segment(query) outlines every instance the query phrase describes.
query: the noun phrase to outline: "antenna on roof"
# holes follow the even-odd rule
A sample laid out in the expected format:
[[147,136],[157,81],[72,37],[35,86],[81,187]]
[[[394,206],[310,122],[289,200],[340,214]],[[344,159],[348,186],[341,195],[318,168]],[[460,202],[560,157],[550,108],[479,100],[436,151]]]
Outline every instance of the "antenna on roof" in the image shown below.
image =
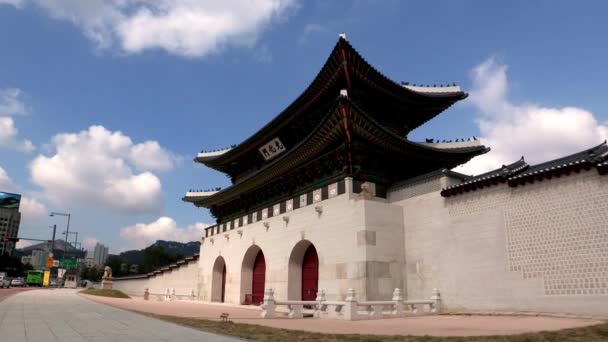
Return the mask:
[[346,34],[342,32],[342,33],[339,34],[339,39],[342,39],[347,40]]

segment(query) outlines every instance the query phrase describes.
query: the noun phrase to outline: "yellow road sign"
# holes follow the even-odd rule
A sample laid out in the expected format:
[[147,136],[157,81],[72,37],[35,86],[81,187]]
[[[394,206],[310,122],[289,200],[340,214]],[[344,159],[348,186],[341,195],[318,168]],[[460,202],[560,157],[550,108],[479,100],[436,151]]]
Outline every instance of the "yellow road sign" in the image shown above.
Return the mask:
[[43,286],[49,286],[50,275],[50,271],[46,271],[44,272],[43,281]]

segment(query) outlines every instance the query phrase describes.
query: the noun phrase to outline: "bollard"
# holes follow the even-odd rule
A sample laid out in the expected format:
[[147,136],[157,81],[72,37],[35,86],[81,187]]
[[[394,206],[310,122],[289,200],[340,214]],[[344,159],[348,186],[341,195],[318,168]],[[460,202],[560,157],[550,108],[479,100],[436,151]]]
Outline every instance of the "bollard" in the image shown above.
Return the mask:
[[145,288],[144,295],[144,300],[149,300],[149,288]]

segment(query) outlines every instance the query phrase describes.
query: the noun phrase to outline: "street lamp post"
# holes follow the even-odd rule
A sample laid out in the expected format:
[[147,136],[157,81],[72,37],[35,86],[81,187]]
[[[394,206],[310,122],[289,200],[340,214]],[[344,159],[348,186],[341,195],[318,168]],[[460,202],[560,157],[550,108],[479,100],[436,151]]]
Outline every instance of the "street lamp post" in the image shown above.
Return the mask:
[[[67,216],[66,239],[66,244],[69,234],[69,229],[71,214],[67,213],[51,212],[50,215],[52,217],[57,215],[58,216]],[[67,252],[67,247],[68,246],[64,245],[64,259]]]

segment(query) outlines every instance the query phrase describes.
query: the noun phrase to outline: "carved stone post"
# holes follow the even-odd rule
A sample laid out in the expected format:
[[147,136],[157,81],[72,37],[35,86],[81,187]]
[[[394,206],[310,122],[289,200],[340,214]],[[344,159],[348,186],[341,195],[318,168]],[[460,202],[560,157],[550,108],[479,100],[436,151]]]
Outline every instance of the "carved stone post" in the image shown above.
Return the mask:
[[171,289],[171,293],[170,300],[172,301],[176,299],[176,295],[175,290],[174,288]]
[[147,288],[145,288],[144,295],[144,300],[149,300],[149,289]]
[[393,291],[392,301],[394,301],[393,312],[392,310],[392,315],[396,317],[401,317],[403,316],[404,306],[403,301],[403,297],[399,288],[395,288],[394,293]]
[[196,297],[195,296],[194,290],[191,290],[191,293],[190,298],[193,302],[194,301]]
[[344,313],[344,319],[347,320],[355,320],[358,318],[357,311],[358,306],[357,303],[356,297],[356,293],[353,288],[349,288],[347,291],[347,296],[346,294],[344,309],[343,307]]
[[261,317],[264,318],[274,318],[275,316],[275,311],[276,307],[274,299],[274,292],[272,288],[269,288],[265,290],[265,291],[263,299],[263,303],[261,306],[262,310]]
[[321,290],[317,292],[315,301],[316,300],[317,301],[316,308],[315,312],[313,313],[313,317],[317,318],[321,317],[322,314],[324,309],[324,305],[323,302],[326,301],[325,293],[325,289],[321,289]]
[[433,307],[431,310],[432,313],[439,314],[441,313],[441,296],[439,291],[437,288],[433,288],[433,293],[430,299],[434,301]]
[[169,301],[170,299],[170,292],[169,288],[166,288],[164,299],[165,301]]

